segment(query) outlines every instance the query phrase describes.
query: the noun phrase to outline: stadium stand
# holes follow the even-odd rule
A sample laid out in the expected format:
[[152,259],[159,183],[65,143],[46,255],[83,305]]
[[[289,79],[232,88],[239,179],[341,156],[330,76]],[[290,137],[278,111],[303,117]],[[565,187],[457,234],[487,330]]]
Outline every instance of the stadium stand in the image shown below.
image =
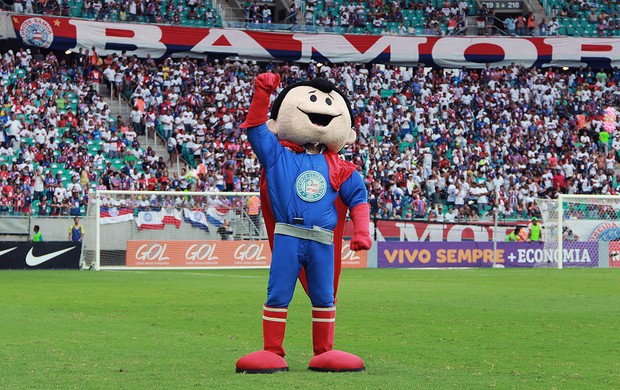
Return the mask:
[[383,34],[387,33],[402,35],[451,35],[458,32],[457,26],[463,24],[463,18],[471,14],[475,7],[475,2],[470,0],[458,2],[437,0],[426,2],[408,0],[389,2],[378,1],[356,2],[344,0],[315,0],[306,2],[306,22],[322,28],[331,28],[334,32],[343,33],[360,33]]
[[143,95],[148,112],[153,112],[158,133],[167,139],[200,175],[192,178],[197,189],[224,188],[224,170],[233,163],[235,167],[235,190],[256,190],[258,166],[244,137],[236,126],[243,118],[250,99],[252,78],[261,71],[270,70],[281,73],[286,84],[318,76],[330,78],[346,90],[355,107],[360,144],[344,155],[359,164],[371,190],[371,202],[380,218],[478,219],[485,216],[496,205],[504,218],[523,218],[538,213],[533,203],[535,197],[554,196],[555,191],[574,193],[617,193],[620,177],[615,172],[620,135],[607,139],[602,127],[603,108],[617,104],[617,84],[620,80],[620,71],[597,71],[586,69],[570,72],[554,69],[526,69],[520,66],[453,71],[373,65],[287,64],[267,64],[263,66],[243,60],[217,62],[168,59],[158,66],[141,68],[130,80],[129,90]]
[[620,35],[620,13],[619,15],[620,7],[614,2],[601,1],[575,2],[568,2],[556,0],[548,0],[542,3],[546,13],[552,18],[556,19],[560,26],[560,35],[564,35],[590,37],[615,36]]
[[[282,1],[287,10],[279,8],[278,16],[274,15],[278,9],[274,2],[262,2],[257,0],[221,2],[210,0],[173,0],[151,1],[117,0],[112,1],[94,0],[45,1],[13,0],[7,8],[18,13],[33,13],[64,16],[111,22],[170,24],[194,27],[226,27],[250,29],[291,30],[355,34],[398,35],[464,35],[469,34],[488,35],[540,35],[617,36],[618,14],[616,5],[602,2],[565,3],[559,0],[546,0],[541,3],[545,11],[537,16],[541,18],[529,27],[527,14],[522,14],[524,27],[521,31],[515,24],[521,23],[517,14],[496,15],[494,9],[485,9],[487,3],[470,0],[451,1],[436,0],[428,1],[404,0],[393,1],[373,0],[358,1],[336,0]],[[530,7],[539,3],[531,1]]]
[[136,134],[122,121],[110,117],[110,109],[96,91],[93,81],[99,79],[97,66],[90,66],[93,56],[77,56],[71,63],[59,62],[54,53],[44,56],[38,49],[35,53],[23,48],[15,52],[11,50],[2,54],[0,65],[0,94],[2,101],[0,112],[0,177],[2,188],[0,203],[0,213],[50,215],[83,215],[90,195],[100,181],[101,186],[112,176],[122,179],[132,177],[132,182],[120,183],[120,188],[148,188],[149,173],[157,171],[163,173],[151,149],[142,149],[136,139]]
[[[301,9],[294,13],[303,12],[304,23],[300,28],[309,31],[362,34],[439,35],[459,34],[465,32],[464,17],[473,15],[477,5],[474,0],[451,1],[434,0],[430,2],[407,0],[388,2],[374,0],[370,1],[326,0],[311,0],[302,3]],[[223,27],[225,22],[212,1],[192,0],[137,1],[131,0],[112,1],[94,0],[77,0],[40,2],[15,0],[12,6],[13,12],[64,16],[103,21],[141,23],[161,23],[197,27]],[[271,5],[254,1],[246,1],[242,3],[244,24],[240,24],[229,21],[231,26],[255,29],[288,29],[297,23],[297,15],[292,20],[290,15],[282,21],[275,24]]]
[[[94,52],[75,53],[72,60],[60,63],[54,55],[23,50],[1,53],[0,74],[2,103],[0,141],[0,179],[2,183],[0,213],[84,214],[90,191],[96,188],[220,191],[233,179],[235,191],[257,191],[259,166],[244,135],[238,129],[251,99],[253,77],[266,70],[281,73],[284,85],[315,77],[326,77],[336,82],[348,95],[354,107],[360,143],[345,151],[345,158],[357,163],[368,185],[373,214],[379,218],[446,220],[486,219],[495,207],[503,218],[515,219],[539,216],[533,200],[537,197],[553,197],[557,193],[616,194],[620,187],[620,175],[616,174],[620,148],[620,132],[610,134],[603,125],[606,108],[618,106],[620,69],[527,69],[517,64],[500,68],[450,70],[382,65],[312,63],[263,63],[244,60],[172,59],[157,61],[112,54],[99,60]],[[345,0],[318,0],[305,3],[305,22],[340,31],[374,33],[447,33],[446,18],[473,16],[478,12],[472,2],[349,2]],[[586,10],[613,27],[617,14],[611,5],[569,5],[565,16],[563,3],[550,3],[551,19],[560,19],[560,33],[567,31],[566,20],[576,18],[583,24]],[[100,80],[122,91],[133,107],[128,119],[114,118],[95,87]],[[179,23],[189,23],[188,13],[204,16],[210,3],[172,0],[158,3],[158,10],[172,16],[177,9]],[[136,138],[143,133],[156,134],[168,146],[169,159],[156,155],[153,149],[141,147]],[[100,19],[102,10],[92,2],[67,2],[69,15]],[[131,22],[151,22],[151,11],[142,9],[117,18]],[[247,17],[254,22],[264,22],[263,7],[246,1]],[[167,172],[178,154],[188,166],[176,172]],[[37,9],[31,11],[65,13],[65,9]],[[364,16],[357,27],[354,16]],[[358,13],[363,6],[373,12]]]
[[40,14],[65,16],[103,21],[141,23],[164,23],[189,26],[222,27],[221,17],[210,0],[170,0],[154,1],[122,0],[118,1],[88,0],[48,1],[14,0],[12,6],[12,11],[19,13],[36,13]]

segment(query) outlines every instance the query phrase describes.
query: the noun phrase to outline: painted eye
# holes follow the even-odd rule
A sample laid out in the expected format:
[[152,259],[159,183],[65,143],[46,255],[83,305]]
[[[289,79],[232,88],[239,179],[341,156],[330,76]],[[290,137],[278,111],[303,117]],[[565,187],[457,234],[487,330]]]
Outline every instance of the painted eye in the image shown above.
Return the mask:
[[317,100],[317,99],[316,95],[311,95],[310,98],[311,102],[316,102]]
[[326,98],[325,101],[327,105],[332,105],[332,100],[330,98]]

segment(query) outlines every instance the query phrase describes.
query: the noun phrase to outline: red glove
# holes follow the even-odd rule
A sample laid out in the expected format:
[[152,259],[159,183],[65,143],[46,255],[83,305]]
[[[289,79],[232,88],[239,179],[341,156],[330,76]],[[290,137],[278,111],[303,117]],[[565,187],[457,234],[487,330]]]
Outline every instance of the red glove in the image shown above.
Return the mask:
[[350,243],[350,249],[354,251],[371,249],[372,244],[372,239],[370,235],[369,228],[370,221],[369,204],[367,203],[361,203],[350,210],[350,215],[354,225],[354,233]]
[[279,74],[269,73],[262,73],[255,78],[254,85],[254,94],[245,121],[240,126],[240,128],[247,128],[260,125],[266,122],[269,108],[271,94],[276,90],[280,83],[280,78]]

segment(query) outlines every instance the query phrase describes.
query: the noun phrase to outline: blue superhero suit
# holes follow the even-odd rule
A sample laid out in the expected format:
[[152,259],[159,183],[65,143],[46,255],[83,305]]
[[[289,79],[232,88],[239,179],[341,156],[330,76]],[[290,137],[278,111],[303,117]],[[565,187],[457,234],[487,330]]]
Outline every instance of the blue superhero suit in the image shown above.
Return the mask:
[[[338,166],[348,163],[338,159],[335,163],[323,154],[297,153],[280,144],[275,135],[269,131],[266,124],[247,128],[248,139],[262,166],[268,194],[268,204],[263,203],[266,223],[270,213],[275,223],[291,225],[320,233],[335,231],[344,214],[338,212],[338,205],[341,201],[348,209],[367,202],[367,191],[360,174],[350,171],[342,177],[338,183],[334,183],[334,170],[339,170]],[[283,308],[288,306],[292,298],[297,278],[304,268],[307,285],[307,292],[314,307],[329,307],[334,305],[335,285],[334,245],[340,246],[341,236],[337,234],[334,243],[330,243],[278,233],[277,228],[273,239],[271,264],[266,305],[275,308]],[[336,270],[339,275],[339,263]],[[339,185],[336,190],[334,184]]]

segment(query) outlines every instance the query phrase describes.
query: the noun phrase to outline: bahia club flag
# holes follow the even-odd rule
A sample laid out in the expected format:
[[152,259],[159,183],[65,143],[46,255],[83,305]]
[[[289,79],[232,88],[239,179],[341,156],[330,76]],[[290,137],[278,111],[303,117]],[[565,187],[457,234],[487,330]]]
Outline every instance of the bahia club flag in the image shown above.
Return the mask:
[[225,214],[220,211],[215,207],[208,207],[207,210],[206,215],[208,222],[217,227],[220,227],[223,223],[225,218]]
[[124,222],[129,221],[134,219],[133,213],[131,209],[127,208],[105,207],[101,207],[100,214],[100,224],[110,224]]
[[140,211],[135,221],[137,225],[139,230],[163,230],[165,225],[163,223],[160,211]]
[[205,213],[199,210],[192,210],[185,208],[184,211],[184,220],[189,223],[193,226],[204,230],[208,232],[209,230],[207,219]]
[[176,226],[176,228],[180,228],[182,222],[181,211],[175,208],[169,208],[165,207],[160,210],[163,224],[172,224]]

